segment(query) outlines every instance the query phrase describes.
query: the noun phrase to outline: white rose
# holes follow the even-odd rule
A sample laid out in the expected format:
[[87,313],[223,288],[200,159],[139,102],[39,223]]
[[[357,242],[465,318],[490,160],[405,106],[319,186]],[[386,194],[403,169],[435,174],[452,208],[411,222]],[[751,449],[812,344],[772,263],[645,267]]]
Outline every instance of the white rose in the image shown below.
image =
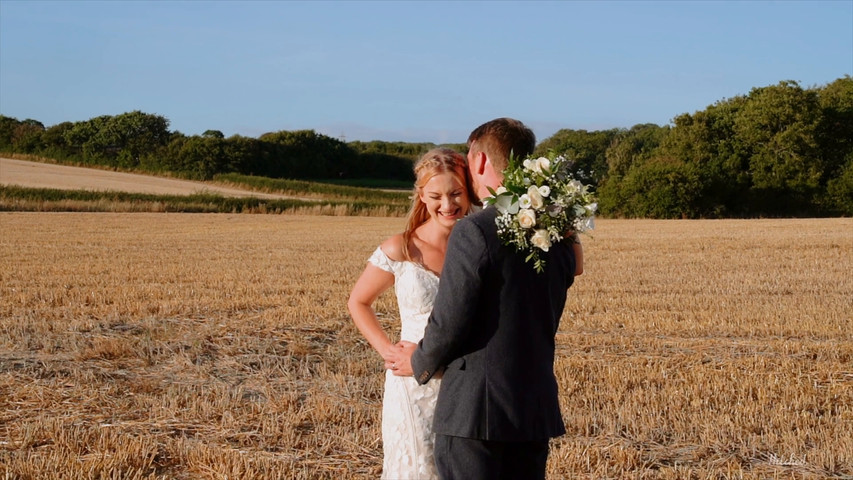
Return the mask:
[[538,172],[538,159],[533,159],[535,160],[528,160],[529,164],[525,166],[527,170],[534,173]]
[[519,197],[519,206],[523,209],[527,209],[531,207],[531,200],[529,196],[530,195],[524,194]]
[[543,185],[538,188],[539,192],[542,197],[547,197],[550,195],[551,191],[550,187],[547,185]]
[[541,157],[536,160],[537,165],[536,166],[536,170],[541,173],[542,171],[546,171],[550,169],[550,160],[545,157]]
[[547,252],[552,244],[550,237],[547,230],[543,229],[535,230],[534,234],[531,239],[531,243],[536,247],[546,252]]
[[542,171],[543,160],[547,162],[547,159],[544,157],[540,157],[535,159],[531,160],[530,165],[528,169],[536,173],[541,173]]
[[533,228],[536,222],[536,216],[534,211],[526,208],[524,208],[519,211],[517,218],[521,227],[526,229]]
[[523,167],[528,170],[532,170],[532,167],[533,163],[530,159],[526,159],[523,163]]
[[530,201],[530,206],[534,209],[541,209],[544,205],[543,197],[540,193],[539,189],[535,185],[529,187],[527,195]]

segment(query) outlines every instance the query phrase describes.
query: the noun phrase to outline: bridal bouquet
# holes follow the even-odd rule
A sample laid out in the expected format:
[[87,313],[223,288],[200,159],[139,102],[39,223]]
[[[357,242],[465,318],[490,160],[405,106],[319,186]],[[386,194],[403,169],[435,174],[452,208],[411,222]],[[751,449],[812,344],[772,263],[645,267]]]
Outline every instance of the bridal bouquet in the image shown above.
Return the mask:
[[569,169],[572,164],[563,156],[550,155],[546,157],[528,158],[520,162],[512,156],[504,173],[504,184],[496,190],[489,188],[491,196],[483,200],[488,205],[493,205],[499,210],[496,220],[499,235],[504,245],[514,246],[517,252],[527,252],[526,262],[533,262],[534,269],[541,274],[546,262],[540,256],[540,252],[547,252],[552,245],[577,232],[582,233],[592,229],[597,203],[589,188],[573,177]]

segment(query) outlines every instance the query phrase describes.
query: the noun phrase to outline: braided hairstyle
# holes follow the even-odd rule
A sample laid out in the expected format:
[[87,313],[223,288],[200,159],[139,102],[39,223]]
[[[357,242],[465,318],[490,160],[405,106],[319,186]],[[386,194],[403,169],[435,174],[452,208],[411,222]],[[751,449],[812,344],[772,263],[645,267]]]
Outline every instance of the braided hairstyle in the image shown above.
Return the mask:
[[470,201],[474,204],[479,204],[478,198],[474,190],[468,170],[467,160],[465,156],[451,149],[445,148],[436,148],[430,150],[423,155],[414,166],[414,171],[416,178],[413,191],[412,204],[407,216],[405,229],[402,235],[403,239],[402,253],[406,261],[414,261],[411,257],[408,246],[415,230],[430,219],[430,215],[425,204],[421,200],[419,195],[426,184],[434,176],[445,173],[451,173],[466,188]]

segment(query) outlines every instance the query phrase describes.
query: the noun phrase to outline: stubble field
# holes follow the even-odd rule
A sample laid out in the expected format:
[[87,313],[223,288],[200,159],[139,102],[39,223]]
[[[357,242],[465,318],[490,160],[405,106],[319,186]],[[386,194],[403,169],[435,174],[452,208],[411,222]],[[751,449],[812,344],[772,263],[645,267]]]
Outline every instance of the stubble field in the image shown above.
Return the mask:
[[[379,478],[381,459],[380,418],[382,363],[351,324],[345,306],[348,291],[378,242],[402,228],[402,218],[202,214],[0,213],[0,479],[85,478],[254,479]],[[558,338],[557,373],[568,434],[552,442],[548,478],[680,479],[853,478],[853,225],[853,219],[687,221],[600,220],[593,238],[585,238],[586,272],[571,289]],[[398,321],[394,297],[388,292],[375,305],[390,332]]]

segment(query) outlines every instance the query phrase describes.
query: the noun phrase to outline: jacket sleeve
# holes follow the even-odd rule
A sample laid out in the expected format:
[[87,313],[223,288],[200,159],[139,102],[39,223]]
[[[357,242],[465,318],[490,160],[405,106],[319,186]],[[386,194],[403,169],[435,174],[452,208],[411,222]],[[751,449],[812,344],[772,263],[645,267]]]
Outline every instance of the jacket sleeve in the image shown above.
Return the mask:
[[468,218],[456,224],[450,236],[438,291],[433,310],[425,329],[424,336],[412,357],[411,363],[415,379],[420,384],[424,384],[440,369],[464,353],[461,348],[469,337],[474,326],[476,310],[480,300],[484,274],[488,257],[487,245],[483,233],[477,225]]

